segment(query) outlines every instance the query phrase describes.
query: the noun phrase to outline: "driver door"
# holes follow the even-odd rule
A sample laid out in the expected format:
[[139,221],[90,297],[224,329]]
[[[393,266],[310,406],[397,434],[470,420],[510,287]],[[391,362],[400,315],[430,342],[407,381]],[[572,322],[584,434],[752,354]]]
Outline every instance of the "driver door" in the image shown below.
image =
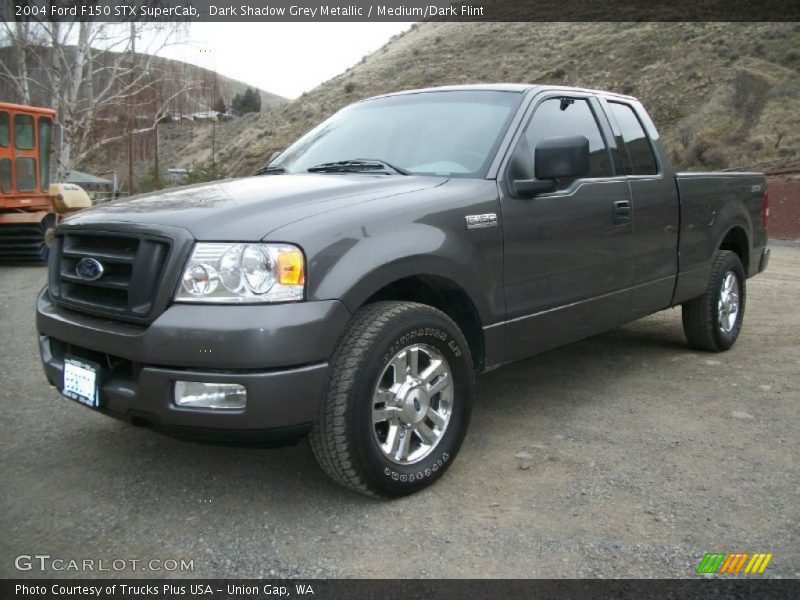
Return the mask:
[[[509,340],[507,360],[512,360],[592,335],[627,321],[630,313],[630,288],[632,284],[632,213],[629,187],[623,173],[615,170],[616,148],[603,112],[594,96],[552,94],[537,99],[505,173],[506,183],[501,205],[504,240],[504,288],[507,314],[505,338]],[[578,135],[588,137],[590,144],[590,165],[587,177],[557,182],[554,190],[531,198],[514,197],[510,183],[516,179],[533,179],[535,172],[533,160],[537,143],[545,138]]]

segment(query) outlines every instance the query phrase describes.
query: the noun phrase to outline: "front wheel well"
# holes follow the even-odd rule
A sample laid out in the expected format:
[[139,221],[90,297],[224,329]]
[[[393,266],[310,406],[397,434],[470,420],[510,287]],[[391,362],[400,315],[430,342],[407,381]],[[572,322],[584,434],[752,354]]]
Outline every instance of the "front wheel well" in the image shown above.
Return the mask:
[[740,227],[736,226],[729,231],[723,239],[718,250],[728,250],[734,252],[739,258],[744,268],[745,276],[749,276],[749,243],[747,233]]
[[455,283],[445,278],[431,275],[421,275],[400,279],[382,288],[367,299],[364,305],[380,301],[398,301],[415,302],[431,306],[443,312],[455,322],[467,340],[475,370],[479,373],[483,371],[485,366],[484,337],[480,318],[474,304],[467,293]]

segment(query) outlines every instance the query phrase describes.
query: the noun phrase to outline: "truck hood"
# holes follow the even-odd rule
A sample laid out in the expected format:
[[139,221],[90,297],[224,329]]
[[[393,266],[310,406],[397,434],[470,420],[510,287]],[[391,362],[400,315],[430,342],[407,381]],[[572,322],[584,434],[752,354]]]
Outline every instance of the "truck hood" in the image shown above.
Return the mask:
[[64,221],[72,225],[101,225],[107,223],[133,223],[147,225],[163,225],[188,229],[197,240],[214,241],[258,241],[277,228],[314,216],[355,204],[401,195],[434,187],[446,181],[443,177],[364,174],[287,174],[252,177],[183,187],[150,194],[144,194],[92,207]]

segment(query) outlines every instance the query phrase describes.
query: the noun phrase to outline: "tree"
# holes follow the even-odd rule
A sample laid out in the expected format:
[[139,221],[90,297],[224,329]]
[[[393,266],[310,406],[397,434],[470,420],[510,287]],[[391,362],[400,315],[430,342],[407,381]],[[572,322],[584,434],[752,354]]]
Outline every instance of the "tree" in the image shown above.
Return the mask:
[[249,87],[242,93],[237,93],[232,100],[231,107],[235,114],[240,115],[251,112],[260,112],[261,108],[261,97],[258,91],[255,89]]
[[224,114],[227,109],[224,99],[220,95],[212,106],[212,110],[219,114]]
[[225,173],[220,168],[216,162],[211,161],[207,163],[195,164],[194,163],[189,173],[186,184],[192,184],[220,180],[226,177]]
[[[56,157],[56,178],[61,181],[79,163],[88,156],[114,141],[152,130],[171,100],[186,92],[191,85],[153,67],[154,55],[177,40],[186,25],[175,23],[138,23],[122,24],[91,22],[32,22],[28,23],[0,21],[0,46],[11,46],[13,60],[0,61],[0,79],[14,89],[20,102],[30,103],[34,99],[55,109],[61,130],[61,140]],[[140,43],[140,52],[136,51],[137,39]]]
[[248,87],[245,92],[243,98],[244,112],[260,112],[261,108],[261,97],[257,90]]
[[232,101],[231,106],[232,111],[237,115],[241,115],[243,113],[242,106],[243,101],[241,93],[236,93]]
[[165,188],[165,183],[157,169],[154,165],[138,178],[136,188],[138,193],[145,193],[159,190]]

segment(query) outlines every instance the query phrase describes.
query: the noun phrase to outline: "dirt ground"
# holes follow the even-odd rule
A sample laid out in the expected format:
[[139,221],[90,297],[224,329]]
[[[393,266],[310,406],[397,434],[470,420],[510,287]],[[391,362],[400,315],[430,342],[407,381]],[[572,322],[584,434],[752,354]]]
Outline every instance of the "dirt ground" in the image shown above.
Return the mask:
[[748,282],[747,314],[742,335],[733,350],[717,355],[691,351],[684,342],[678,310],[669,310],[601,335],[503,368],[480,378],[471,428],[459,458],[439,483],[415,496],[395,501],[368,500],[335,486],[318,471],[306,442],[280,449],[226,447],[180,441],[111,420],[62,397],[45,383],[38,360],[32,299],[45,281],[44,267],[0,267],[0,407],[0,577],[93,576],[93,572],[16,571],[13,560],[21,554],[45,554],[62,559],[181,559],[193,561],[193,571],[167,573],[127,569],[102,576],[292,577],[696,577],[694,570],[706,552],[773,552],[765,577],[800,577],[800,424],[800,307],[800,242],[777,242],[768,271]]

